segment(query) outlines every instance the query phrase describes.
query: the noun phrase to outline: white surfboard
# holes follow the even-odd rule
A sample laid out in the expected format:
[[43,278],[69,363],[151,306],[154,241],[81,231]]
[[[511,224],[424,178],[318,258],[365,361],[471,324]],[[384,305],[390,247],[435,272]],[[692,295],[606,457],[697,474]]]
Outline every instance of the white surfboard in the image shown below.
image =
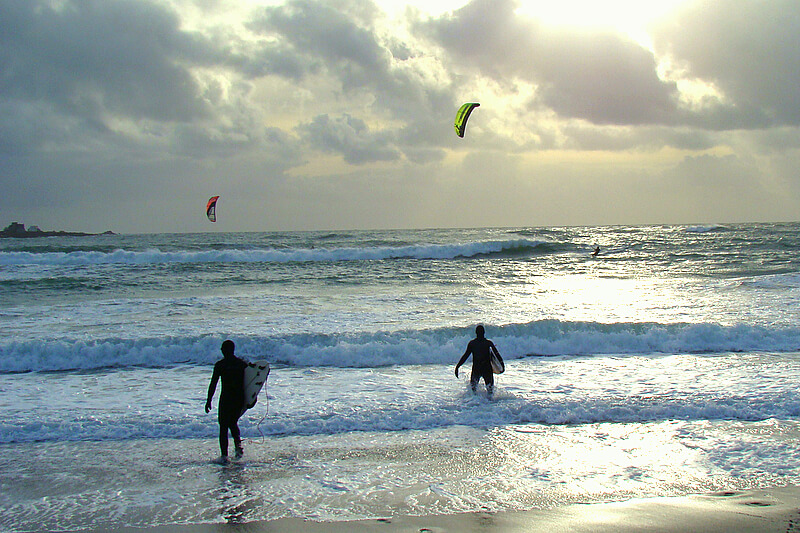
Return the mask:
[[265,360],[260,360],[248,363],[244,371],[244,393],[245,401],[242,413],[251,408],[257,403],[257,398],[260,391],[266,381],[270,371],[269,363]]
[[499,358],[497,356],[494,351],[491,351],[490,356],[490,363],[494,374],[502,374],[505,370],[503,361]]

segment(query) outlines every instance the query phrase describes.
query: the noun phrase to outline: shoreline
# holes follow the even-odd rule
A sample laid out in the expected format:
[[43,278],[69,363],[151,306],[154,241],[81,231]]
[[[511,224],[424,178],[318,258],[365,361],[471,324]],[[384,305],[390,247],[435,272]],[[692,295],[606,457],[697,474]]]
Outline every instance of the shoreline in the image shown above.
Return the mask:
[[126,527],[111,529],[93,529],[88,531],[98,532],[134,533],[138,532],[163,533],[170,531],[189,533],[214,533],[222,529],[255,533],[265,533],[278,531],[320,533],[366,533],[377,532],[390,533],[414,531],[422,533],[445,532],[467,533],[490,532],[514,533],[607,532],[624,533],[645,532],[682,533],[687,531],[717,533],[736,531],[740,533],[771,532],[787,533],[800,531],[800,487],[786,486],[735,492],[722,492],[671,497],[643,498],[617,502],[574,504],[554,508],[524,511],[476,512],[448,515],[404,516],[331,522],[322,522],[296,518],[282,518],[271,521],[241,522],[234,521],[207,524],[167,525],[146,528]]
[[[11,531],[75,531],[212,533],[223,528],[256,533],[278,531],[322,533],[434,531],[511,533],[569,531],[761,531],[800,532],[800,484],[794,474],[767,476],[773,463],[790,464],[796,454],[800,422],[728,424],[693,424],[609,425],[547,428],[536,426],[483,430],[467,427],[399,433],[390,432],[247,439],[245,459],[222,466],[216,463],[218,442],[211,438],[136,439],[125,441],[81,441],[10,444],[0,447],[0,485],[15,489],[0,496],[0,529]],[[744,460],[731,452],[731,446],[751,448],[742,435],[757,435],[767,447],[782,448],[763,461]],[[687,458],[687,445],[696,448],[697,431],[718,450],[726,450],[724,463],[706,453]],[[725,470],[708,471],[709,460]]]

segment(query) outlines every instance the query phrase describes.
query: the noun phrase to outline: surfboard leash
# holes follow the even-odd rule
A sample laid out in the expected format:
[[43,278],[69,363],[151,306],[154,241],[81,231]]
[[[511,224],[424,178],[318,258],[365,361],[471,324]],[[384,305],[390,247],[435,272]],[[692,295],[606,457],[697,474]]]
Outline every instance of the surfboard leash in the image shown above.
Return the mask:
[[269,410],[269,395],[267,389],[268,384],[266,380],[263,387],[264,391],[264,395],[266,396],[266,406],[264,414],[257,424],[257,428],[261,436],[262,440],[262,445],[265,440],[265,436],[260,428],[261,423],[265,420],[268,414]]

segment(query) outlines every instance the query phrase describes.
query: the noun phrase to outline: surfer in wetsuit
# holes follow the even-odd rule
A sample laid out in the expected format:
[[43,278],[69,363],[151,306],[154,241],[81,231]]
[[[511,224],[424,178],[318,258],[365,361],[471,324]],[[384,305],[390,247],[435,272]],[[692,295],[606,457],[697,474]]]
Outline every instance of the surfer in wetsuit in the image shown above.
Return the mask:
[[480,378],[483,378],[487,392],[487,396],[491,398],[493,394],[494,384],[493,372],[491,362],[491,355],[493,351],[500,361],[503,361],[499,353],[492,341],[485,338],[485,330],[482,325],[478,325],[475,331],[477,337],[469,342],[465,352],[455,367],[455,377],[459,376],[458,371],[460,366],[465,363],[468,357],[472,354],[473,360],[472,372],[470,379],[471,389],[475,392]]
[[217,382],[221,379],[222,385],[219,406],[218,419],[220,428],[219,439],[222,460],[228,459],[228,432],[229,430],[234,441],[236,458],[242,457],[243,452],[238,421],[243,411],[244,401],[244,370],[248,364],[234,355],[235,345],[232,340],[226,340],[222,343],[221,350],[224,357],[216,363],[208,390],[205,412],[209,413],[212,408],[212,398],[216,389]]

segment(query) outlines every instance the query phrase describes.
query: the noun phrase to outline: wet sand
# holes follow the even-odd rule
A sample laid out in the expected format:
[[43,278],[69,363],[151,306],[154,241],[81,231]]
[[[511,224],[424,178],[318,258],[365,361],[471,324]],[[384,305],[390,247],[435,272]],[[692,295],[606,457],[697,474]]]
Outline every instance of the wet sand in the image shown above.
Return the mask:
[[613,532],[622,533],[645,532],[704,532],[709,533],[748,532],[781,533],[800,532],[800,490],[796,487],[777,487],[743,492],[727,492],[679,497],[638,499],[621,502],[580,504],[551,509],[516,512],[488,513],[469,513],[439,516],[407,516],[354,521],[320,522],[289,518],[265,522],[208,524],[103,530],[130,533],[146,531],[153,533],[179,532],[186,533],[214,533],[224,531],[261,533],[284,532],[336,533],[353,532],[357,533],[380,532],[384,533],[407,532],[431,533],[444,532],[468,533],[489,532],[508,533]]

